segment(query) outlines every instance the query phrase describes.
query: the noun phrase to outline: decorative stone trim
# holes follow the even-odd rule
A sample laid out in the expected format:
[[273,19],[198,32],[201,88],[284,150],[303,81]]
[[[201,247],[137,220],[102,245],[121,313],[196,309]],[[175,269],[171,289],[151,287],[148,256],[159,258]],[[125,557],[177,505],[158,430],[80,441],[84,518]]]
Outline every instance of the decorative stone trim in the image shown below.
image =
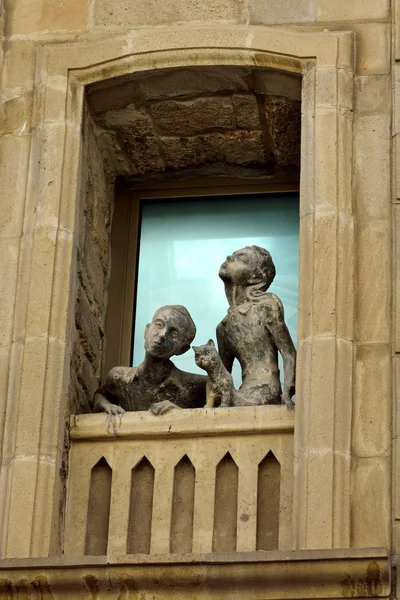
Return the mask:
[[173,589],[175,594],[185,597],[195,597],[201,600],[219,596],[230,597],[240,594],[248,600],[266,600],[337,599],[345,597],[388,598],[390,594],[390,566],[386,550],[379,549],[335,551],[260,552],[186,555],[165,557],[157,556],[148,557],[141,555],[106,557],[59,558],[3,561],[0,566],[0,594],[8,598],[20,598],[23,591],[28,596],[38,593],[57,599],[86,596],[91,593],[96,597],[110,599],[150,593],[155,600],[161,599]]
[[58,477],[64,433],[65,400],[68,388],[72,325],[71,302],[75,273],[75,244],[84,85],[144,70],[187,65],[253,65],[303,74],[303,114],[302,133],[299,334],[299,360],[297,389],[294,527],[297,548],[345,547],[350,545],[350,432],[352,395],[353,257],[354,234],[351,183],[353,52],[354,35],[350,32],[304,33],[273,28],[216,26],[212,27],[179,27],[137,32],[100,41],[43,46],[38,52],[33,120],[34,135],[31,148],[22,248],[19,265],[14,341],[14,377],[10,379],[8,395],[12,413],[7,416],[1,486],[5,491],[0,514],[3,556],[44,556],[54,547],[60,488]]

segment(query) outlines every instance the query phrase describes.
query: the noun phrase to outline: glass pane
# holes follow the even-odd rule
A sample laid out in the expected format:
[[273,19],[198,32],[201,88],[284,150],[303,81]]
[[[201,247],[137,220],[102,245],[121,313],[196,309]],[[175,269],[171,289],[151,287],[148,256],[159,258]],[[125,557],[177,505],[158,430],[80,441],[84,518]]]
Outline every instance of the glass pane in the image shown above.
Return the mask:
[[[227,196],[221,197],[155,201],[143,202],[142,213],[133,360],[134,365],[140,364],[144,357],[143,338],[145,326],[159,307],[169,304],[182,304],[188,309],[197,327],[197,334],[193,344],[200,345],[206,343],[210,337],[216,342],[216,327],[226,314],[228,306],[222,281],[218,277],[219,268],[228,254],[245,246],[256,244],[269,250],[275,263],[277,274],[269,290],[281,298],[285,311],[285,318],[295,345],[297,337],[299,205],[297,193],[250,196]],[[185,354],[172,359],[179,368],[186,371],[205,373],[194,364],[194,351],[190,350]],[[233,373],[236,387],[241,383],[240,367],[235,360]]]

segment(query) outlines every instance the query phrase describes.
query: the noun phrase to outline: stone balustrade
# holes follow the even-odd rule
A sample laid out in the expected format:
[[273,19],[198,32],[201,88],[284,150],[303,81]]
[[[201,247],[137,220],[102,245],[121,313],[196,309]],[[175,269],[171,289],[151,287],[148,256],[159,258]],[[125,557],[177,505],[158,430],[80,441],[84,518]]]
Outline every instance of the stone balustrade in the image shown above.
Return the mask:
[[117,554],[175,554],[267,550],[292,550],[293,444],[294,414],[282,406],[259,406],[245,408],[174,410],[158,418],[146,412],[126,413],[122,419],[107,419],[106,414],[90,414],[74,416],[71,422],[71,444],[66,522],[65,555],[70,556]]

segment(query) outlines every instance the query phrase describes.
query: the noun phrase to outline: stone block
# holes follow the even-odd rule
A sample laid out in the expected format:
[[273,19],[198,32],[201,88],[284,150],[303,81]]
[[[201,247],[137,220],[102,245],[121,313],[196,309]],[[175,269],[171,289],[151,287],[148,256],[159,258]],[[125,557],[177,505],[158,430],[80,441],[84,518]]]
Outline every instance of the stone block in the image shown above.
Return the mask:
[[302,241],[299,245],[299,304],[298,327],[298,336],[299,340],[304,340],[310,337],[313,330],[312,324],[313,314],[312,308],[313,304],[314,286],[314,214],[300,216],[300,228]]
[[114,180],[117,175],[127,176],[132,174],[131,162],[125,151],[123,142],[114,131],[102,131],[98,133],[98,142],[100,151],[104,161],[104,171],[110,180]]
[[[396,353],[400,353],[400,204],[395,203],[394,208],[394,255],[393,257],[394,261],[394,285],[393,287],[394,291],[394,349]],[[400,384],[400,377],[399,379],[399,386]],[[399,374],[400,376],[400,369]]]
[[339,213],[340,215],[337,220],[337,263],[336,300],[335,312],[336,314],[336,335],[345,340],[352,340],[354,328],[354,301],[355,279],[355,243],[354,222],[353,218]]
[[[333,67],[329,67],[325,68],[317,68],[316,73],[316,86],[315,95],[316,93],[315,101],[316,105],[328,108],[335,108],[338,103],[338,84],[339,70]],[[339,71],[343,72],[343,68]]]
[[[250,131],[241,130],[230,133],[222,134],[218,136],[212,135],[212,143],[221,148],[224,154],[226,162],[230,164],[245,166],[255,165],[262,166],[268,163],[268,155],[264,145],[264,134],[260,131]],[[273,161],[272,151],[271,153],[271,161]]]
[[5,236],[17,236],[21,235],[24,209],[30,145],[30,136],[18,136],[8,135],[0,138],[0,170],[1,192],[0,235]]
[[260,113],[256,96],[251,94],[236,94],[232,96],[232,101],[236,118],[236,126],[242,129],[255,130],[262,129],[260,121]]
[[27,331],[27,335],[31,337],[48,335],[50,310],[52,304],[53,282],[55,262],[57,235],[56,228],[43,227],[36,230],[34,240],[30,273],[30,288],[32,291],[29,296],[29,306],[26,325]]
[[[81,263],[84,270],[87,273],[89,280],[85,286],[86,291],[95,301],[101,313],[103,305],[104,299],[105,276],[98,246],[90,230],[86,232],[83,265],[81,257]],[[81,281],[85,281],[84,276]]]
[[37,460],[31,457],[27,457],[23,459],[15,460],[9,467],[8,479],[11,483],[9,490],[9,497],[5,500],[8,500],[10,509],[8,516],[7,530],[4,533],[4,537],[5,547],[3,557],[28,557],[30,554],[31,531],[36,482],[37,466]]
[[321,337],[314,336],[312,340],[312,347],[311,370],[309,374],[311,393],[311,399],[319,398],[320,402],[311,402],[308,429],[308,452],[315,455],[315,460],[318,460],[318,452],[332,447],[333,443],[333,430],[335,399],[335,369],[336,339],[332,336]]
[[[42,395],[40,399],[33,396],[32,400],[36,403],[36,408],[41,403],[40,422],[40,430],[38,442],[39,455],[48,457],[50,459],[55,461],[57,456],[62,452],[64,441],[64,429],[65,415],[64,410],[65,406],[61,399],[64,399],[66,391],[66,380],[65,373],[68,372],[67,364],[69,360],[66,344],[53,337],[49,339],[45,356],[45,375]],[[18,445],[18,451],[22,453],[29,453],[29,444],[33,441],[34,435],[31,440],[26,440],[27,445],[22,449],[20,439]],[[35,419],[35,411],[30,416],[32,420]],[[54,401],[55,397],[61,400],[58,402]]]
[[390,547],[390,535],[389,530],[391,519],[391,502],[390,479],[391,470],[390,457],[374,457],[372,458],[361,458],[353,460],[352,477],[352,493],[351,512],[352,516],[351,531],[351,547],[363,548],[380,547]]
[[389,345],[377,344],[361,344],[356,347],[355,366],[355,389],[353,406],[352,447],[352,453],[360,458],[374,456],[389,456],[391,449],[391,388],[392,384],[391,375],[391,353]]
[[33,94],[32,92],[28,92],[20,96],[16,96],[6,100],[0,104],[0,134],[4,135],[9,134],[21,135],[30,133],[32,125],[31,115]]
[[35,76],[36,48],[36,43],[29,40],[8,40],[6,49],[4,55],[4,60],[2,86],[10,94],[19,95],[32,90]]
[[176,101],[172,100],[153,103],[150,108],[150,112],[153,118],[156,128],[161,135],[172,136],[189,136],[216,130],[229,130],[234,128],[234,116],[232,103],[230,98],[225,96],[204,97],[191,100],[181,101]]
[[[5,346],[0,346],[0,440],[1,448],[3,445],[3,437],[6,419],[7,400],[8,382],[9,377],[10,357],[10,345]],[[1,452],[0,457],[1,459]]]
[[98,359],[100,347],[101,347],[101,332],[100,328],[102,324],[99,320],[99,314],[94,314],[85,293],[82,288],[78,288],[75,312],[75,321],[77,329],[79,333],[83,348],[89,359],[94,362]]
[[46,371],[47,355],[49,340],[44,337],[31,337],[25,341],[22,370],[20,383],[19,398],[20,405],[23,406],[23,410],[18,410],[15,422],[15,444],[14,455],[19,456],[37,456],[39,452],[41,429],[43,395],[44,397]]
[[59,223],[60,196],[61,192],[62,179],[60,175],[60,170],[63,164],[64,156],[65,128],[64,123],[46,123],[43,127],[43,133],[41,149],[41,155],[38,159],[45,168],[41,170],[41,176],[39,179],[40,190],[38,196],[38,204],[36,221],[36,225],[42,227],[57,227]]
[[167,167],[174,169],[185,168],[216,162],[219,158],[209,151],[206,144],[205,136],[197,137],[162,137],[160,141]]
[[20,245],[20,238],[0,238],[0,272],[1,276],[0,297],[0,345],[5,345],[11,343],[13,328],[13,320],[15,305],[15,298],[17,282]]
[[316,21],[347,21],[351,23],[354,21],[379,20],[388,20],[390,13],[390,4],[389,0],[352,0],[350,3],[346,0],[335,0],[333,3],[329,0],[316,0]]
[[185,3],[178,0],[173,0],[167,4],[161,3],[157,0],[149,0],[145,2],[138,0],[95,0],[93,10],[93,22],[95,27],[136,27],[146,25],[166,25],[179,22],[188,22],[227,21],[237,23],[244,22],[244,0],[189,0]]
[[355,212],[359,219],[380,219],[389,218],[391,211],[391,166],[389,158],[391,149],[391,117],[389,113],[382,115],[368,115],[356,117],[354,124],[354,171],[355,193]]
[[359,223],[356,232],[356,272],[357,282],[356,305],[356,315],[355,328],[357,342],[387,343],[390,338],[391,323],[390,302],[392,283],[391,268],[389,259],[391,250],[391,226],[389,220],[375,220],[373,221],[363,221]]
[[216,133],[190,137],[165,137],[161,138],[164,156],[168,166],[172,168],[186,168],[225,161],[230,164],[243,166],[254,165],[265,166],[267,161],[262,132],[240,130],[226,133]]
[[318,214],[315,218],[314,249],[314,283],[313,306],[313,330],[314,334],[334,334],[336,331],[336,304],[337,266],[337,216],[335,212],[324,214]]
[[51,301],[52,308],[50,313],[49,332],[50,336],[62,342],[66,343],[69,335],[70,319],[68,300],[74,292],[75,288],[74,276],[76,271],[74,262],[75,256],[74,237],[71,231],[59,228],[56,235],[57,248],[54,262]]
[[337,194],[338,142],[338,114],[335,109],[323,108],[316,109],[315,120],[315,209],[322,212],[336,210],[337,204]]
[[[400,471],[399,467],[400,455],[400,393],[400,357],[398,354],[393,360],[394,387],[393,400],[394,411],[393,420],[393,429],[392,434],[394,439],[393,450],[394,475],[393,482],[394,495],[393,502],[393,509],[394,517],[398,523],[398,527],[400,530]],[[400,534],[398,540],[399,543],[398,548],[400,548]]]
[[300,104],[283,101],[272,101],[266,100],[265,110],[268,126],[271,137],[276,149],[277,159],[278,165],[283,166],[294,165],[299,167],[300,161],[300,143],[301,121],[301,109]]
[[132,174],[139,175],[154,171],[159,172],[164,170],[164,165],[160,154],[158,137],[149,117],[143,110],[139,113],[133,113],[131,121],[125,121],[125,115],[123,121],[120,121],[121,124],[116,126],[116,129],[125,146],[125,150],[130,160]]
[[26,34],[47,31],[66,31],[70,32],[87,30],[88,26],[89,12],[89,4],[88,0],[68,0],[63,2],[57,3],[52,0],[11,0],[8,7],[9,31],[12,34]]
[[357,115],[366,114],[375,114],[380,113],[389,114],[391,103],[391,79],[389,75],[365,75],[363,76],[356,76],[354,81],[355,99],[355,111]]
[[384,23],[364,23],[351,25],[356,33],[356,43],[357,47],[356,56],[356,73],[359,75],[382,74],[386,74],[390,72],[390,26]]
[[306,0],[299,2],[295,0],[265,0],[262,2],[259,0],[249,0],[249,7],[250,23],[256,25],[264,25],[286,23],[313,22],[315,18],[315,0]]

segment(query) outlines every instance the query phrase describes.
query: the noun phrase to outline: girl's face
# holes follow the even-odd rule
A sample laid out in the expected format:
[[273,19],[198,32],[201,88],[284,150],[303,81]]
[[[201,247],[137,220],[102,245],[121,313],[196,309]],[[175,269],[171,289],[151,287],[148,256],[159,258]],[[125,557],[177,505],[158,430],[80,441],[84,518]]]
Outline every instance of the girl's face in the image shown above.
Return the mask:
[[224,281],[228,281],[237,285],[245,285],[249,283],[252,277],[254,277],[257,269],[257,257],[252,249],[248,247],[246,247],[235,252],[231,255],[227,257],[226,261],[221,265],[219,273],[220,278]]

